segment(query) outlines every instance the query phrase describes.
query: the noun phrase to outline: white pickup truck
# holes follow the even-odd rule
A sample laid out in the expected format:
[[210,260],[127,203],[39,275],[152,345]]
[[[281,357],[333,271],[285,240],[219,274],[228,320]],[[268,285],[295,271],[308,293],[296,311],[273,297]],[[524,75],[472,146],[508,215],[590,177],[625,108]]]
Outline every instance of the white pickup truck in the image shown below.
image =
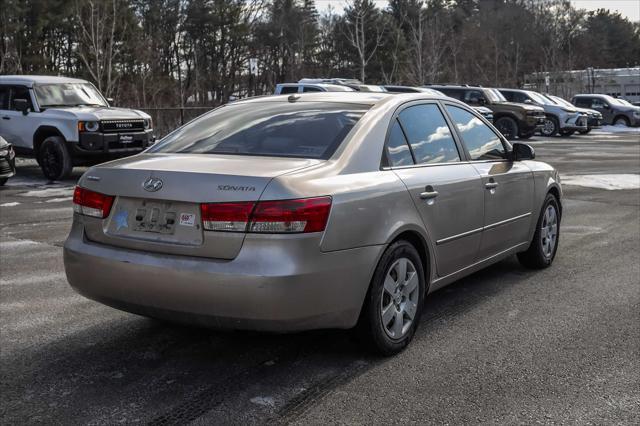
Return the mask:
[[69,176],[74,166],[95,164],[105,161],[138,153],[147,148],[154,140],[151,117],[142,111],[110,107],[109,102],[92,84],[84,80],[63,77],[43,76],[0,76],[0,135],[12,145],[18,155],[35,156],[45,176],[53,181]]

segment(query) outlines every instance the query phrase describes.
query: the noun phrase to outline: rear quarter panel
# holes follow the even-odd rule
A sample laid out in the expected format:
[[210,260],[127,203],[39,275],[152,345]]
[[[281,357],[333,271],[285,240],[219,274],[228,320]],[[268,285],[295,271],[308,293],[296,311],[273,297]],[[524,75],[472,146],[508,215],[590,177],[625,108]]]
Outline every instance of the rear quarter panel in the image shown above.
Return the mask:
[[529,240],[532,239],[543,204],[547,194],[554,188],[557,192],[559,197],[560,208],[562,214],[562,190],[558,171],[548,164],[540,161],[524,161],[527,167],[531,169],[533,173],[534,183],[534,190],[533,211],[534,217],[531,223],[531,227],[529,233]]

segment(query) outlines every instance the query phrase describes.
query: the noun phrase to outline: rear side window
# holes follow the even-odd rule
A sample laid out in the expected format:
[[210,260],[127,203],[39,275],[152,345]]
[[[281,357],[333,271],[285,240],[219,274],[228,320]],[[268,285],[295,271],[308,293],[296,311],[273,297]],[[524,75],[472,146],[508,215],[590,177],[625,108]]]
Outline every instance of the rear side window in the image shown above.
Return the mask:
[[292,157],[326,159],[332,155],[352,128],[371,106],[368,105],[322,102],[251,102],[226,105],[200,117],[171,133],[151,148],[148,152],[171,153],[192,153]]
[[304,86],[303,88],[303,92],[322,92],[322,90],[321,89],[316,87]]
[[446,108],[457,128],[470,155],[472,160],[493,160],[506,158],[506,152],[501,140],[490,128],[474,115],[464,109],[447,104]]
[[435,89],[437,90],[445,94],[445,95],[458,100],[463,100],[463,97],[464,91],[455,89],[443,88],[439,88]]
[[414,163],[412,155],[402,129],[397,119],[394,119],[389,135],[386,149],[387,151],[388,165],[392,167],[404,166],[409,165],[413,165]]
[[408,107],[399,114],[399,120],[408,140],[414,155],[416,163],[421,164],[425,164],[455,162],[460,160],[458,151],[450,130],[438,106],[434,104],[426,104]]

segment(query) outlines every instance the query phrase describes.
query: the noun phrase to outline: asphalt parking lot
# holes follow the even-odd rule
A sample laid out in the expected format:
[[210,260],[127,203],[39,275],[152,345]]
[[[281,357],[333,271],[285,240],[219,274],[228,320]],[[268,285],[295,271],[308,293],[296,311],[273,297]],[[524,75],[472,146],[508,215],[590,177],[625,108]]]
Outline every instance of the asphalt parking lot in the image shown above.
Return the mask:
[[418,423],[553,423],[640,424],[640,175],[640,133],[595,133],[585,136],[529,140],[539,158],[560,169],[565,193],[559,252],[552,267],[542,271],[527,271],[512,257],[429,296],[417,336],[407,350],[394,358],[380,359],[365,354],[346,331],[326,331],[286,335],[215,331],[171,325],[114,310],[76,295],[66,283],[61,248],[70,226],[72,186],[83,170],[76,171],[72,180],[48,185],[32,161],[20,161],[17,177],[0,190],[0,417],[2,424],[49,423],[80,424],[145,423],[166,424],[227,424],[275,422],[299,424]]

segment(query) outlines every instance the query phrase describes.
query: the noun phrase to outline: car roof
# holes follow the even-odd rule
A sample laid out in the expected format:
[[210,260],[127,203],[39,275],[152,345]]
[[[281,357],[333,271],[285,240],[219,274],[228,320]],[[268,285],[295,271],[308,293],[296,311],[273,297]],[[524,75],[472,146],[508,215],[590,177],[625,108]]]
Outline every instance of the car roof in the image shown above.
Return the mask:
[[326,102],[345,103],[374,105],[383,103],[394,102],[399,105],[403,103],[418,100],[440,100],[453,101],[464,106],[466,104],[446,96],[438,96],[420,92],[416,93],[365,92],[355,92],[313,92],[297,94],[274,95],[249,98],[234,102],[233,104],[259,102]]
[[278,83],[277,86],[284,87],[292,87],[307,86],[320,87],[336,91],[356,91],[350,87],[344,85],[338,84],[325,83],[317,82],[303,82],[301,83]]
[[87,80],[58,76],[32,75],[2,75],[0,78],[0,83],[7,84],[17,84],[26,85],[30,87],[36,84],[45,84],[68,83],[87,83]]

